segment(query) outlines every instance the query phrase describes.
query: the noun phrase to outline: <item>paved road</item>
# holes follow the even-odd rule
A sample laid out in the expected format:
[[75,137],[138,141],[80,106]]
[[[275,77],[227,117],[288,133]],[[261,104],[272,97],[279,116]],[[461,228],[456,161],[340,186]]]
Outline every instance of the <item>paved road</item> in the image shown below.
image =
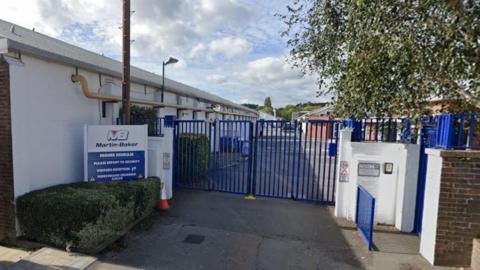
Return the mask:
[[136,227],[124,240],[126,248],[118,251],[110,251],[102,255],[99,262],[92,266],[89,270],[122,269],[297,269],[361,269],[360,265],[343,236],[341,231],[329,214],[325,206],[289,200],[259,199],[252,201],[244,200],[242,196],[223,193],[181,190],[176,192],[172,209],[165,213],[157,213],[145,222]]

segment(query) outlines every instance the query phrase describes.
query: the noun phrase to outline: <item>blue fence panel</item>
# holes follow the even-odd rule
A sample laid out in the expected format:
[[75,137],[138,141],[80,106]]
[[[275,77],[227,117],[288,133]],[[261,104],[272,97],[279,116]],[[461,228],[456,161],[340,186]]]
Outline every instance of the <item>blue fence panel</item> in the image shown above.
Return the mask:
[[455,129],[453,124],[454,122],[454,115],[452,114],[441,114],[437,119],[438,130],[437,135],[437,139],[436,146],[440,148],[449,149],[453,148],[455,142],[454,141],[454,133]]
[[436,147],[446,149],[480,149],[480,113],[461,113],[457,114],[445,114],[439,115],[434,119],[437,123],[438,127]]
[[375,205],[375,199],[363,186],[358,186],[357,191],[357,197],[356,222],[357,228],[365,239],[367,243],[369,251],[373,249],[373,233],[374,227]]
[[[136,117],[132,117],[130,120],[130,124],[133,125],[148,125],[148,136],[159,137],[164,137],[163,130],[162,130],[165,123],[164,124],[165,119],[163,118],[148,118]],[[117,125],[122,125],[123,123],[123,119],[118,117],[116,121]]]

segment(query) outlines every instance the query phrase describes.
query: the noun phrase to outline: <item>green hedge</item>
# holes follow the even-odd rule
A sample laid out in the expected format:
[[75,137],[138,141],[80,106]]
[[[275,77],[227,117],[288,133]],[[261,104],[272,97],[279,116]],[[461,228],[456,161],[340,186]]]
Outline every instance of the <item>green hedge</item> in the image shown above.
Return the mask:
[[178,174],[180,183],[200,181],[207,177],[209,165],[208,163],[209,155],[209,140],[207,136],[203,134],[185,133],[179,135],[178,140]]
[[98,247],[118,238],[123,231],[137,220],[149,214],[155,207],[159,199],[160,185],[158,178],[151,178],[139,180],[102,183],[98,182],[82,182],[71,184],[55,186],[29,193],[17,198],[17,215],[22,233],[28,239],[57,246],[89,253],[99,251]]

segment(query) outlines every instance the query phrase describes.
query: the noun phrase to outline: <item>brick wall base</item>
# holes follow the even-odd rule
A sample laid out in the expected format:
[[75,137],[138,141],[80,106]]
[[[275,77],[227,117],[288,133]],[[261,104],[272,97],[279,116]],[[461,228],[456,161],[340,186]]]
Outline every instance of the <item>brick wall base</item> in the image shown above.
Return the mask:
[[10,99],[10,92],[9,65],[4,58],[0,54],[0,242],[13,243],[16,235],[15,228],[15,210],[13,201],[14,197],[13,172],[12,149],[11,124]]
[[473,238],[480,238],[480,151],[442,151],[443,162],[440,186],[440,191],[436,240],[435,253],[435,265],[450,266],[462,266],[467,267],[471,265],[472,255],[472,248]]

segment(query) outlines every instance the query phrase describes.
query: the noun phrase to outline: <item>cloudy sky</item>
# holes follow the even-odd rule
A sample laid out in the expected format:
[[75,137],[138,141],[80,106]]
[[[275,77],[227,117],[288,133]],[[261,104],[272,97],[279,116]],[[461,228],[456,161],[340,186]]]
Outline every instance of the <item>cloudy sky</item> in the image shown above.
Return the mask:
[[[131,0],[134,13],[131,18],[132,28],[132,64],[161,75],[161,62],[171,56],[181,59],[179,63],[167,67],[167,77],[183,82],[240,103],[254,103],[261,104],[266,96],[271,96],[274,107],[309,101],[320,101],[326,98],[316,98],[315,78],[302,76],[299,70],[292,69],[286,61],[288,50],[285,40],[279,37],[284,25],[274,15],[278,13],[284,13],[290,0]],[[2,0],[0,18],[40,32],[116,59],[121,59],[121,0]]]

